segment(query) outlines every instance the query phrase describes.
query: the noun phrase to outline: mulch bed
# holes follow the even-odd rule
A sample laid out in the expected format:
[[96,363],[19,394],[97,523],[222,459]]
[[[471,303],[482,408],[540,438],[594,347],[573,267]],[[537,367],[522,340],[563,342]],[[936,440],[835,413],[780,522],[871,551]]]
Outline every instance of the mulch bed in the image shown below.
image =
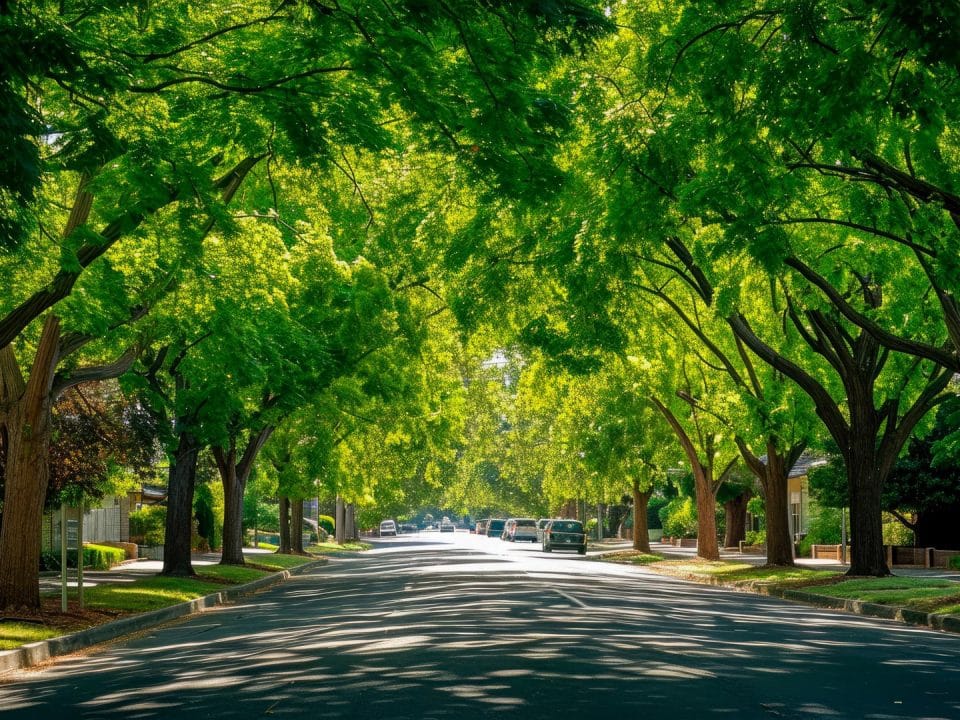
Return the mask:
[[6,613],[1,620],[9,622],[21,622],[34,623],[61,631],[67,634],[112,621],[129,613],[102,609],[80,608],[76,598],[68,599],[68,608],[66,612],[61,611],[61,598],[57,596],[41,596],[41,609],[39,613]]

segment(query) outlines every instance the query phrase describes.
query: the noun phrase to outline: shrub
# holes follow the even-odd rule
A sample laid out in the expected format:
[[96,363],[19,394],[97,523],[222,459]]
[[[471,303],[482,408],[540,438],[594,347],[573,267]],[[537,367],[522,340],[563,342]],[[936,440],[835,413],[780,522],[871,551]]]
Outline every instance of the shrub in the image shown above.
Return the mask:
[[951,569],[960,570],[960,555],[951,557],[948,564]]
[[198,485],[195,492],[194,505],[195,516],[197,520],[197,549],[217,549],[221,547],[222,543],[223,507],[222,484],[203,483]]
[[164,545],[166,507],[162,506],[146,506],[140,510],[130,513],[130,530],[131,540],[136,539],[137,544],[150,545]]
[[666,506],[669,502],[667,498],[660,495],[654,495],[649,498],[647,509],[647,517],[648,529],[661,529],[663,525],[659,514],[661,509]]
[[886,545],[901,546],[914,546],[914,533],[892,515],[888,513],[883,513],[882,530],[883,543]]
[[747,531],[745,539],[747,545],[766,545],[766,530],[761,530],[759,531]]
[[[119,548],[90,544],[83,547],[84,568],[96,570],[107,570],[111,567],[120,563],[125,559],[125,551]],[[59,552],[47,551],[41,554],[40,563],[40,570],[53,571],[61,570],[61,556]],[[77,568],[77,553],[75,549],[67,550],[67,568]]]
[[95,545],[85,545],[83,549],[84,567],[96,570],[106,570],[113,566],[118,564],[125,559],[125,553],[122,549],[109,546]]
[[696,537],[698,532],[696,506],[694,500],[689,497],[679,497],[672,500],[660,510],[660,518],[662,522],[664,535],[669,537],[688,538]]
[[841,541],[841,518],[839,509],[827,507],[817,507],[811,504],[810,509],[811,516],[807,535],[799,542],[799,555],[808,556],[811,550],[811,546],[815,544],[838,545]]
[[325,531],[329,536],[335,533],[335,521],[333,517],[326,515],[318,515],[318,524],[319,528]]

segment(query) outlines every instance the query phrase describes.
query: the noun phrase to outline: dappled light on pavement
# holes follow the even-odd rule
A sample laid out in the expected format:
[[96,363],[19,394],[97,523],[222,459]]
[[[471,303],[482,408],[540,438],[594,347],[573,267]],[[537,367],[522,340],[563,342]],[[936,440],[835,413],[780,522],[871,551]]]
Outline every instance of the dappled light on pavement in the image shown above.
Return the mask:
[[236,606],[219,608],[85,657],[68,658],[46,671],[19,673],[0,687],[0,706],[5,717],[40,717],[68,707],[70,717],[151,719],[168,717],[255,718],[278,716],[322,718],[498,718],[519,710],[529,717],[599,717],[626,712],[625,717],[848,718],[960,718],[960,638],[655,576],[643,569],[599,564],[574,556],[545,556],[535,548],[506,548],[499,541],[473,537],[409,539],[401,537],[362,557],[339,559]]

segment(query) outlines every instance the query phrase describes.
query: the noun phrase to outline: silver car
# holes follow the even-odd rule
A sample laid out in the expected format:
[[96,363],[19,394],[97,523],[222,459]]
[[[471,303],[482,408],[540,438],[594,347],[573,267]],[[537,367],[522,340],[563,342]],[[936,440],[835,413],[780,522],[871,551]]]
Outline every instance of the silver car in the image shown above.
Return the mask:
[[507,520],[503,530],[502,539],[512,542],[521,541],[537,542],[537,521],[532,518],[512,518]]

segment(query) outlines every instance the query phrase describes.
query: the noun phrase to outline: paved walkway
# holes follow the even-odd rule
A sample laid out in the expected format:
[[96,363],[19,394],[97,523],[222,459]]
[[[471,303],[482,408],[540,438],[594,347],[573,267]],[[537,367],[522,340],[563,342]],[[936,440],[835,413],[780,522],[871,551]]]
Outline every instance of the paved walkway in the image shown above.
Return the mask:
[[[163,560],[131,560],[105,571],[85,570],[83,577],[83,587],[88,588],[103,584],[120,584],[132,582],[143,577],[155,575],[163,569]],[[62,580],[59,572],[41,574],[40,581],[40,592],[48,592],[62,589]],[[192,556],[191,562],[194,567],[217,564],[220,560],[220,553],[205,553]],[[69,568],[67,587],[77,588],[77,574],[75,568]],[[272,554],[270,550],[246,548],[243,554],[248,557],[259,554]]]

